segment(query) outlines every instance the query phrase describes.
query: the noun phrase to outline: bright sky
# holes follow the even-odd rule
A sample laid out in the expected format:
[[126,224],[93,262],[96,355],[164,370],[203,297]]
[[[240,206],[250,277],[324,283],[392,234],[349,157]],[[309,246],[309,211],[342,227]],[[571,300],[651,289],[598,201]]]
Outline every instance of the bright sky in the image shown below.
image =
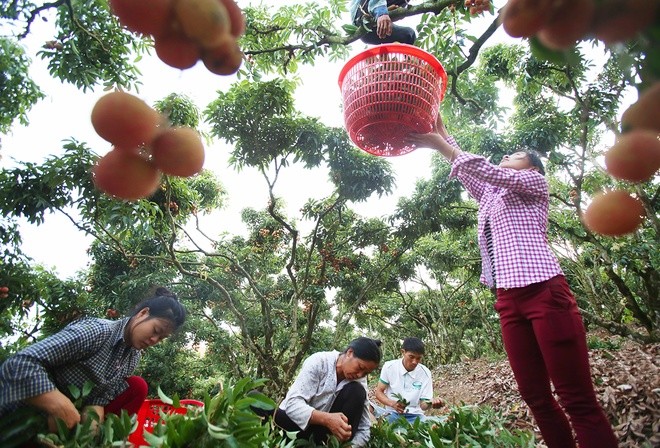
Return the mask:
[[[45,63],[35,55],[45,41],[52,40],[50,24],[35,20],[31,33],[23,42],[33,62],[31,74],[47,95],[29,114],[30,123],[27,127],[16,125],[10,135],[0,136],[2,146],[0,167],[8,168],[14,166],[17,161],[38,163],[46,157],[62,153],[63,141],[70,137],[85,142],[98,153],[102,154],[110,149],[110,145],[95,134],[89,119],[92,108],[99,97],[106,93],[101,90],[84,94],[72,86],[60,83],[49,75]],[[229,150],[223,142],[218,141],[207,147],[205,167],[216,173],[229,193],[227,207],[204,221],[205,230],[211,235],[224,231],[234,234],[241,233],[240,212],[245,207],[264,208],[267,201],[267,188],[263,179],[249,168],[238,174],[227,166]],[[37,227],[26,223],[21,228],[24,243],[23,250],[37,262],[57,271],[60,276],[69,277],[85,266],[88,260],[86,252],[91,240],[75,229],[66,217],[60,214],[48,215],[45,225]],[[218,90],[226,91],[235,77],[223,77],[210,74],[201,63],[189,70],[181,71],[168,67],[154,56],[145,58],[138,64],[143,76],[143,85],[137,95],[151,105],[173,92],[186,95],[202,110],[214,99]],[[325,125],[343,126],[343,117],[340,109],[341,97],[337,81],[343,62],[330,63],[321,62],[313,67],[303,67],[299,73],[304,84],[296,91],[296,104],[303,114],[320,118]],[[355,208],[365,216],[385,216],[393,211],[398,198],[412,193],[416,180],[429,177],[431,150],[421,149],[400,157],[390,158],[396,170],[397,188],[392,196],[381,198],[375,197]],[[325,180],[325,175],[293,168],[281,176],[275,194],[286,197],[289,208],[293,216],[309,197],[324,198],[331,192],[331,186]],[[357,41],[350,49],[352,56],[368,47]],[[294,0],[273,0],[267,3],[274,6],[299,2]],[[483,23],[489,24],[493,17],[486,16]],[[239,6],[247,3],[239,0]]]

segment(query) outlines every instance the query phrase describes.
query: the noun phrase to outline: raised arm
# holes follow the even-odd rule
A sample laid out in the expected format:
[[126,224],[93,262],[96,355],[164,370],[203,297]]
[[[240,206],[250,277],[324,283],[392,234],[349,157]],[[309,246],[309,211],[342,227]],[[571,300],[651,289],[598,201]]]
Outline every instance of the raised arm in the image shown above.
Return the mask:
[[438,116],[431,132],[424,134],[418,134],[414,133],[409,135],[407,139],[408,142],[417,146],[433,149],[441,153],[448,161],[453,162],[461,152],[461,151],[449,135],[439,112]]

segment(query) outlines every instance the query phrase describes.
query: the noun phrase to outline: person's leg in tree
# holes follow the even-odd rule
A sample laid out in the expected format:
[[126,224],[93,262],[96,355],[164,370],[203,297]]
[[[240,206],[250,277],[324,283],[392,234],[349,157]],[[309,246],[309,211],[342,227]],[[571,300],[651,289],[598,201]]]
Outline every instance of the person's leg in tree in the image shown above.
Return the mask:
[[414,45],[416,38],[416,32],[412,28],[393,24],[392,29],[392,34],[388,38],[392,42],[396,42]]
[[370,32],[364,35],[361,39],[364,43],[371,45],[377,45],[398,42],[413,45],[416,39],[416,32],[411,28],[393,24],[392,27],[392,34],[381,39],[377,36],[376,32]]

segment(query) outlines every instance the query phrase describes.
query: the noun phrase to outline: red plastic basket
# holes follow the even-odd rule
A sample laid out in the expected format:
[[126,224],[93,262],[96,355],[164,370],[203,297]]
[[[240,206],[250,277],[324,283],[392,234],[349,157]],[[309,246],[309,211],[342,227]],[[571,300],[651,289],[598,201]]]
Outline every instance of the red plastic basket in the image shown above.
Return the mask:
[[345,125],[351,139],[356,146],[372,154],[380,156],[393,156],[402,155],[414,150],[415,146],[405,143],[406,136],[411,133],[426,133],[431,131],[437,118],[439,104],[443,99],[447,85],[447,75],[441,63],[431,54],[415,46],[406,44],[388,44],[373,47],[351,58],[342,69],[339,76],[339,85],[342,93]]
[[132,443],[135,447],[148,446],[143,436],[144,432],[153,432],[153,427],[160,421],[162,421],[160,412],[168,414],[186,414],[190,407],[203,407],[204,403],[200,401],[191,399],[184,399],[180,400],[181,407],[176,407],[169,405],[158,399],[151,399],[144,401],[138,412],[137,417],[138,428],[129,436],[128,441]]

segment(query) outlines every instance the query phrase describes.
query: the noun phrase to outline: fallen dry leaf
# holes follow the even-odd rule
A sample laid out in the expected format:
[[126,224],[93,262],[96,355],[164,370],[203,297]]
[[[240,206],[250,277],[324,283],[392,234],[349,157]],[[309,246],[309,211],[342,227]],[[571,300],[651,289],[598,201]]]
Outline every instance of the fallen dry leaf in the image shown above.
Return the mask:
[[[590,360],[594,384],[601,404],[615,430],[621,448],[655,447],[660,445],[660,344],[642,346],[626,340],[619,350],[594,349],[590,351]],[[517,387],[507,360],[492,362],[482,360],[472,360],[457,364],[441,366],[434,370],[435,394],[443,398],[448,405],[473,404],[490,405],[511,419],[511,427],[534,431],[540,441],[540,435],[529,410],[518,394]],[[443,414],[441,410],[430,412],[434,414]],[[539,442],[539,447],[546,446]]]

